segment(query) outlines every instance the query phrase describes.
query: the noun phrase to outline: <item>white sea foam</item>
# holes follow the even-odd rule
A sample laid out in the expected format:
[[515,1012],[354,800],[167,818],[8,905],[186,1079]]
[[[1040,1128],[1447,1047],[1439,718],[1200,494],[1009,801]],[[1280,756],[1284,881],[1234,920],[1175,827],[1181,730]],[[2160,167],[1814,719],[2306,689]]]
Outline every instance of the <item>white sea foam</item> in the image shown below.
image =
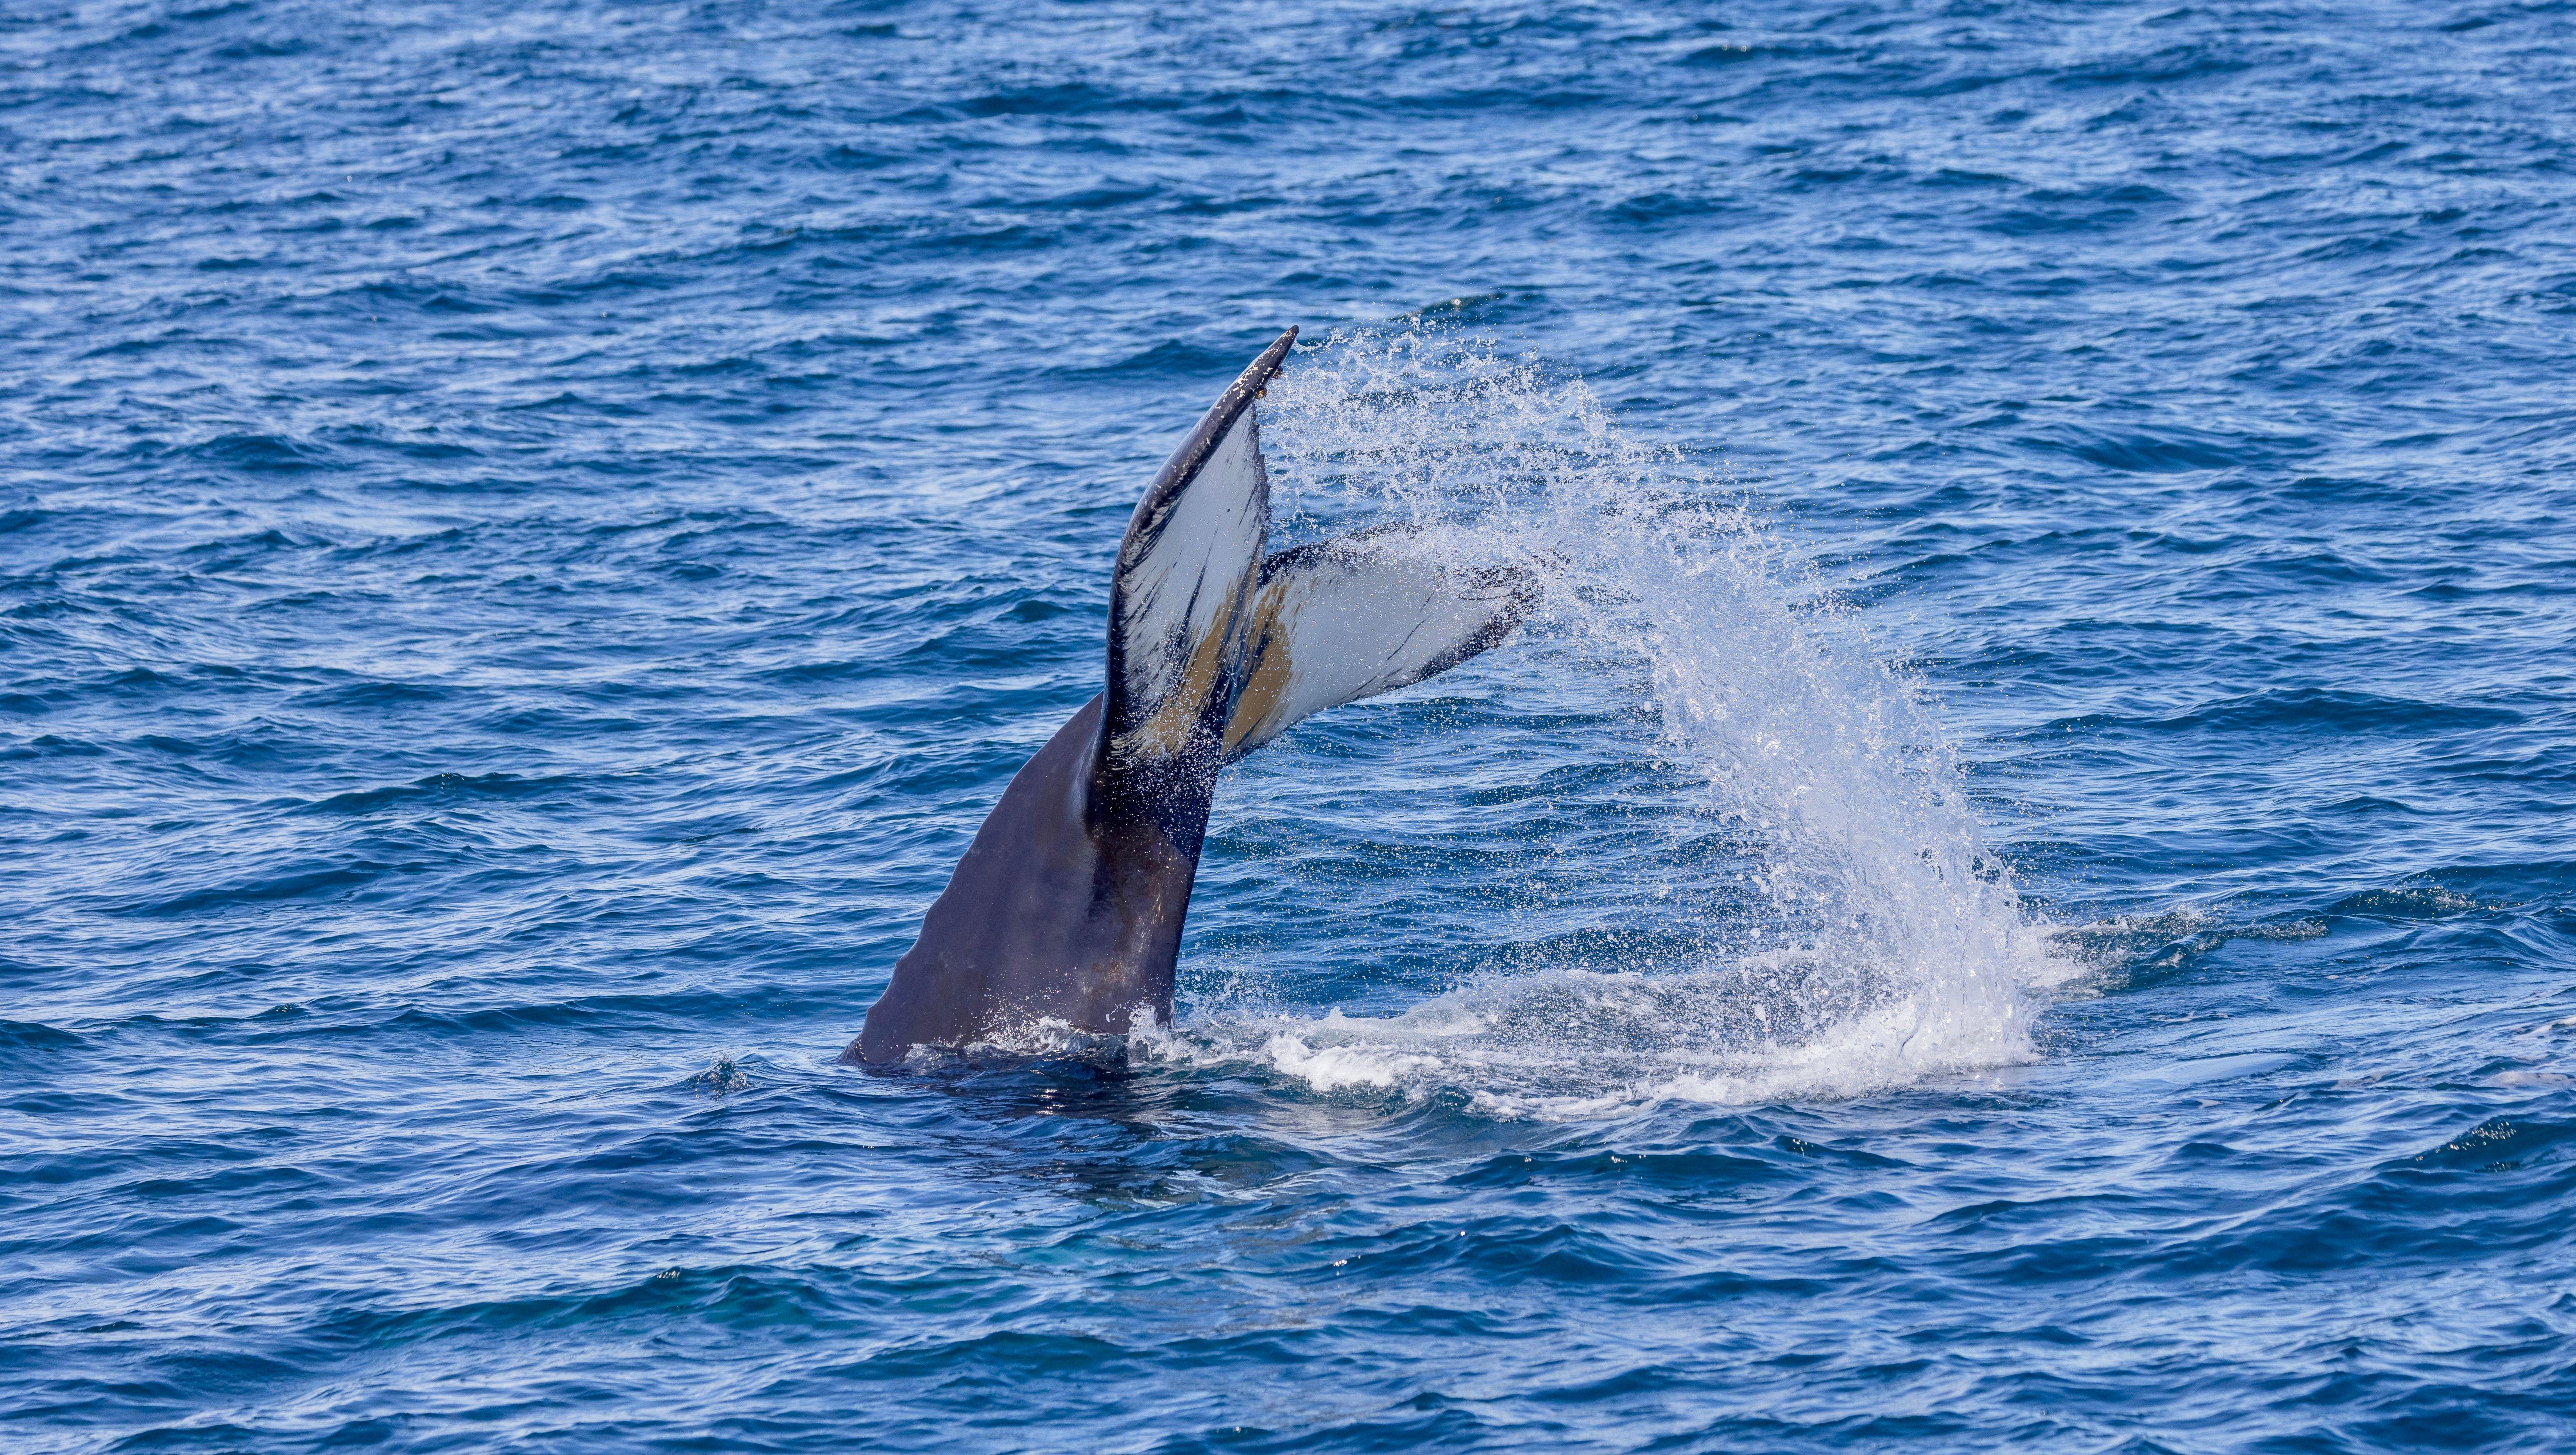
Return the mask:
[[1137,1036],[1135,1053],[1183,1062],[1255,1062],[1323,1093],[1365,1089],[1462,1096],[1495,1115],[1588,1116],[1664,1099],[1726,1103],[1847,1095],[2031,1059],[2032,988],[2066,976],[1983,840],[1948,745],[1910,681],[1883,665],[1864,626],[1787,542],[1709,475],[1622,435],[1584,384],[1435,331],[1343,338],[1301,358],[1273,387],[1263,427],[1293,525],[1408,516],[1454,561],[1548,561],[1549,599],[1524,651],[1581,680],[1573,691],[1626,692],[1653,712],[1652,751],[1677,768],[1674,809],[1697,836],[1728,841],[1732,857],[1651,854],[1602,877],[1659,880],[1617,933],[1661,948],[1608,964],[1504,966],[1392,1017],[1281,1016],[1204,1003],[1184,1029]]

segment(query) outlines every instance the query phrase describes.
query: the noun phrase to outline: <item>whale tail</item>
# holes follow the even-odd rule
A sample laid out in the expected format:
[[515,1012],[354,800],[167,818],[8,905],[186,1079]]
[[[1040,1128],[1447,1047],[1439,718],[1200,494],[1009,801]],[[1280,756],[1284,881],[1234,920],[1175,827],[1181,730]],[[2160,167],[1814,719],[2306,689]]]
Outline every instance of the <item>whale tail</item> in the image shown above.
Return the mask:
[[1268,475],[1259,442],[1257,402],[1297,336],[1291,327],[1238,377],[1169,459],[1136,508],[1120,549],[1112,588],[1097,787],[1111,799],[1166,799],[1177,789],[1211,781],[1217,767],[1254,751],[1312,713],[1422,681],[1500,644],[1523,619],[1541,594],[1535,572],[1519,567],[1462,568],[1436,559],[1415,529],[1395,525],[1268,554]]
[[1517,567],[1459,570],[1437,562],[1416,534],[1399,527],[1268,553],[1268,485],[1254,404],[1293,344],[1291,328],[1240,375],[1173,454],[1136,508],[1118,553],[1108,623],[1106,685],[1015,776],[973,840],[843,1059],[881,1065],[901,1061],[915,1045],[967,1046],[1045,1022],[1092,1034],[1124,1032],[1141,1009],[1168,1021],[1178,948],[1218,770],[1312,713],[1419,681],[1500,643],[1538,599],[1537,574]]

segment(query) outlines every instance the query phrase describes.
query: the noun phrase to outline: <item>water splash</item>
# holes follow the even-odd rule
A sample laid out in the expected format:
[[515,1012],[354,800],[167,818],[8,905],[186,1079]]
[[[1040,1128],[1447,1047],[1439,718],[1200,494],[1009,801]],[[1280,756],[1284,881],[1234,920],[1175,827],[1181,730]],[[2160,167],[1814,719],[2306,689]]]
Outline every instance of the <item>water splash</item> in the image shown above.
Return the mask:
[[1184,1062],[1255,1060],[1320,1092],[1359,1087],[1459,1095],[1498,1115],[1595,1115],[1665,1098],[1727,1102],[1848,1094],[2031,1059],[2032,986],[2062,979],[1998,859],[1986,848],[1948,745],[1912,684],[1883,664],[1860,620],[1784,534],[1765,525],[1728,483],[1622,433],[1588,387],[1488,344],[1427,328],[1334,338],[1274,383],[1263,426],[1287,536],[1395,517],[1422,528],[1423,548],[1458,564],[1543,561],[1550,595],[1520,649],[1549,672],[1548,690],[1593,696],[1650,722],[1649,751],[1661,758],[1664,835],[1634,863],[1594,865],[1598,885],[1642,879],[1651,892],[1615,895],[1615,921],[1570,949],[1553,940],[1503,960],[1465,986],[1391,1017],[1281,1015],[1218,1003],[1180,1030],[1141,1038],[1144,1054]]
[[710,1065],[688,1078],[685,1084],[705,1095],[718,1098],[751,1089],[754,1083],[744,1067],[744,1059],[738,1052],[718,1052]]

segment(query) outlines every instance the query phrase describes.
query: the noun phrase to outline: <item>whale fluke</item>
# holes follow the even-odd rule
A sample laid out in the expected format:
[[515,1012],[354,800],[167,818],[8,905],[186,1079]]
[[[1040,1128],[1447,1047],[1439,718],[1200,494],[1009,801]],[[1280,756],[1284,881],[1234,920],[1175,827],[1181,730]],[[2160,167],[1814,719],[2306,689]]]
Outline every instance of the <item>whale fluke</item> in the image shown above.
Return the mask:
[[1418,532],[1402,527],[1385,527],[1348,537],[1299,546],[1267,557],[1254,595],[1252,661],[1224,736],[1227,761],[1249,754],[1314,712],[1385,693],[1440,673],[1501,643],[1538,598],[1535,574],[1523,568],[1463,569],[1429,560]]
[[1111,591],[1104,690],[1077,712],[1015,776],[983,824],[843,1059],[877,1065],[899,1062],[917,1046],[965,1047],[1050,1022],[1091,1034],[1124,1033],[1140,1011],[1169,1022],[1178,945],[1219,770],[1312,713],[1420,681],[1500,644],[1537,601],[1536,573],[1518,566],[1460,570],[1433,560],[1415,531],[1391,527],[1267,554],[1268,487],[1255,403],[1295,342],[1291,327],[1242,372],[1169,458],[1135,509],[1118,553]]

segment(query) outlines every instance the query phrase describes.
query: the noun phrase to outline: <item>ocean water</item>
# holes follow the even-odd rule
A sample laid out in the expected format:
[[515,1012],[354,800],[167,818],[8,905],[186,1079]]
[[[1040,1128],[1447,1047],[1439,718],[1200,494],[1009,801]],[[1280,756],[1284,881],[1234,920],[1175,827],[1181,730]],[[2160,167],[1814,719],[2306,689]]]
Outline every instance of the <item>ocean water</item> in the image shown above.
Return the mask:
[[[2502,3],[1629,6],[121,3],[13,2],[0,23],[0,1444],[13,1451],[2557,1451],[2576,1440],[2576,8]],[[991,1048],[878,1076],[833,1064],[1007,776],[1099,683],[1108,561],[1141,486],[1234,371],[1291,322],[1305,341],[1263,407],[1282,541],[1412,519],[1458,560],[1539,562],[1548,597],[1512,644],[1426,685],[1314,718],[1225,778],[1188,927],[1175,1021],[1115,1045]]]

